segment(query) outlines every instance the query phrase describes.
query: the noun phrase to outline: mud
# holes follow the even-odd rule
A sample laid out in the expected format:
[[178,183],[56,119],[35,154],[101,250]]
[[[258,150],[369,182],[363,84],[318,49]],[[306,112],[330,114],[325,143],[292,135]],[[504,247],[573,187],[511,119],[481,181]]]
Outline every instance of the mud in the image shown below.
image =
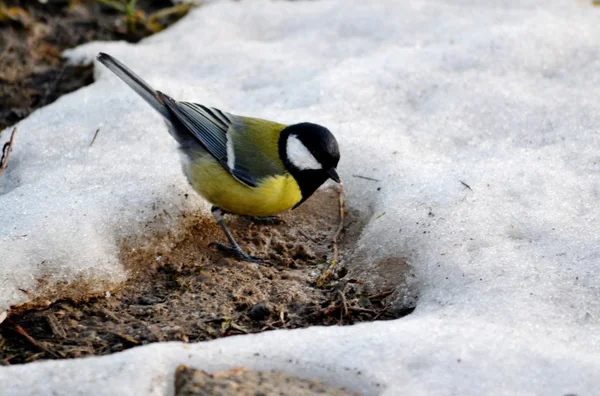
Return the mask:
[[211,374],[184,366],[178,366],[175,376],[175,396],[198,396],[202,395],[225,396],[246,396],[265,395],[296,396],[326,395],[337,396],[351,396],[357,394],[341,389],[335,388],[317,381],[312,381],[273,371],[269,372],[254,371],[243,368],[236,368],[228,371]]
[[38,1],[10,0],[0,2],[0,131],[24,118],[36,109],[51,103],[61,96],[93,82],[93,70],[91,65],[85,66],[68,65],[61,55],[64,50],[95,40],[123,40],[135,42],[153,33],[151,28],[155,30],[169,25],[182,15],[174,13],[160,21],[162,25],[155,27],[142,22],[147,15],[151,15],[174,6],[171,2],[165,0],[155,1],[139,1],[129,20],[125,14],[98,1],[86,0],[71,1],[51,0],[46,2]]
[[[279,224],[263,225],[242,217],[228,216],[226,220],[235,236],[249,253],[264,259],[265,263],[257,264],[236,261],[208,247],[211,241],[224,239],[221,231],[207,213],[192,213],[181,217],[182,238],[164,251],[164,233],[141,240],[137,238],[124,241],[121,259],[129,273],[129,278],[121,288],[105,296],[82,302],[59,301],[44,309],[22,311],[16,308],[0,328],[0,363],[15,364],[42,359],[55,359],[107,354],[154,342],[174,340],[194,342],[241,334],[280,329],[301,328],[316,325],[345,325],[366,321],[395,319],[412,312],[413,306],[402,310],[391,310],[388,299],[398,285],[379,290],[366,287],[363,279],[350,279],[348,268],[352,262],[351,252],[364,222],[358,211],[348,210],[339,243],[340,261],[326,288],[316,288],[316,281],[329,264],[332,249],[331,239],[339,221],[336,190],[320,190],[300,208],[282,215]],[[385,265],[408,266],[403,262],[388,258]]]

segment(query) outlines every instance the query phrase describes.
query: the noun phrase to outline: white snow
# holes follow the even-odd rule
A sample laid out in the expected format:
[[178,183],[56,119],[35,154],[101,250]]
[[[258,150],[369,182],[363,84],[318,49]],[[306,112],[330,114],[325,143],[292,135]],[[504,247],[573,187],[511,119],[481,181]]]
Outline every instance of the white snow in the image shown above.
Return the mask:
[[[369,272],[380,257],[406,257],[415,270],[419,301],[414,313],[397,321],[238,336],[200,344],[156,344],[101,358],[28,364],[0,369],[0,383],[5,394],[171,394],[173,369],[179,362],[214,371],[241,365],[257,368],[276,368],[369,394],[545,394],[595,394],[600,387],[600,56],[600,10],[585,1],[554,0],[456,1],[338,1],[308,2],[217,2],[197,9],[173,27],[138,44],[94,43],[67,52],[74,61],[91,61],[98,51],[109,52],[134,69],[154,86],[176,98],[195,101],[237,114],[257,116],[284,122],[312,121],[326,125],[338,138],[342,155],[339,171],[348,190],[348,205],[373,215],[358,245],[356,269]],[[124,278],[115,247],[120,237],[142,232],[140,227],[164,209],[171,213],[207,206],[197,198],[182,199],[190,190],[181,172],[176,146],[155,112],[113,75],[98,64],[96,84],[67,95],[21,122],[7,173],[0,180],[0,246],[3,276],[0,282],[0,311],[29,299],[19,288],[43,295],[57,281],[84,280],[100,291]],[[379,184],[353,177],[355,173],[384,181]],[[101,129],[93,146],[88,146],[97,127]],[[378,274],[394,279],[398,274]]]

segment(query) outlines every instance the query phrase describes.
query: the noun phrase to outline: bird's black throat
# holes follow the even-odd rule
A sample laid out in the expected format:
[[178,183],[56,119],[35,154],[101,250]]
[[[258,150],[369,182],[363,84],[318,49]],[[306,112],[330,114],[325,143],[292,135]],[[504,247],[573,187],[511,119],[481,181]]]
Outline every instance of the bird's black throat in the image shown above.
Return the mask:
[[302,197],[301,201],[296,204],[293,208],[294,209],[299,206],[315,192],[329,177],[323,170],[307,170],[298,172],[296,175],[292,174],[299,186],[301,191]]

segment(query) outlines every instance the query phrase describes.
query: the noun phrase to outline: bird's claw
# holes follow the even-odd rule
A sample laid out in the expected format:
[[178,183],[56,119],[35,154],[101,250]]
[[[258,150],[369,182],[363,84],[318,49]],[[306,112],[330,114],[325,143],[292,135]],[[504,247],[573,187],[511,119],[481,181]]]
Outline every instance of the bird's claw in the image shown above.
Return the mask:
[[246,254],[239,248],[228,246],[219,242],[213,242],[209,244],[209,247],[214,247],[218,250],[222,252],[226,253],[241,261],[244,261],[252,263],[262,263],[263,260],[255,256],[251,256]]

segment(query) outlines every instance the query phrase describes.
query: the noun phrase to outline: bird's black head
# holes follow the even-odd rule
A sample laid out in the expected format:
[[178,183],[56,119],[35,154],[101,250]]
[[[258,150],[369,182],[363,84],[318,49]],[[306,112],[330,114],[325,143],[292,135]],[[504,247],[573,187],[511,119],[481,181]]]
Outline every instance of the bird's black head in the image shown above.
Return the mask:
[[302,200],[297,206],[304,201],[329,178],[339,183],[340,180],[336,170],[340,157],[339,149],[336,139],[328,129],[319,125],[310,123],[301,123],[287,126],[281,133],[279,141],[279,154],[287,170],[296,180],[302,192]]

